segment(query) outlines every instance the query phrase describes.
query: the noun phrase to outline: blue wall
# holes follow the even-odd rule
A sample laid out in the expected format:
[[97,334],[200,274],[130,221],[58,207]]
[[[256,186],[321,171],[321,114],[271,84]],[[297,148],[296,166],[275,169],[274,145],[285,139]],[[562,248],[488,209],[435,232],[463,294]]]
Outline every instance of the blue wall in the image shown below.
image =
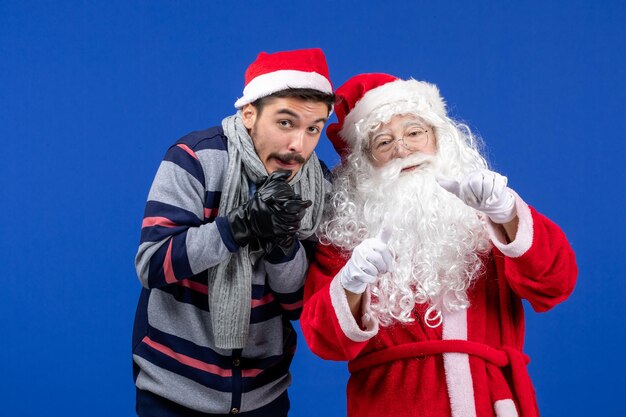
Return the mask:
[[[625,107],[626,5],[617,1],[603,1],[469,2],[402,1],[370,2],[210,1],[1,1],[0,6],[0,206],[2,222],[0,229],[0,414],[10,416],[131,416],[134,412],[134,391],[131,372],[130,337],[139,284],[133,266],[144,204],[154,173],[167,147],[184,133],[213,125],[233,112],[233,101],[241,95],[244,68],[261,52],[320,46],[326,53],[336,87],[357,72],[384,72],[438,83],[453,115],[468,122],[487,142],[489,160],[523,198],[562,226],[577,253],[581,276],[571,299],[545,315],[527,310],[527,353],[543,416],[622,416],[626,412],[623,349],[625,305],[624,195]],[[293,416],[344,416],[346,364],[319,361],[301,342],[293,368]],[[325,138],[317,152],[331,166],[339,160]]]

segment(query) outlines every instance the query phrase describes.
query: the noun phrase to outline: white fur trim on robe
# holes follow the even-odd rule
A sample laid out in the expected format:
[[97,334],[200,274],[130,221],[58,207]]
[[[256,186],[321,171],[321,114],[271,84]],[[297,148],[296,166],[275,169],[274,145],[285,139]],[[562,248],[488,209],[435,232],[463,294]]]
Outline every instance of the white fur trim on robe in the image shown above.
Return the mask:
[[497,417],[519,417],[516,407],[512,399],[503,399],[495,402],[494,405],[494,410]]
[[[349,307],[345,290],[341,285],[338,277],[335,277],[330,285],[330,298],[340,326],[346,336],[351,340],[355,342],[361,342],[369,340],[378,333],[378,323],[373,320],[362,320],[364,329],[356,322]],[[368,289],[363,295],[362,300],[362,312],[369,308],[370,302],[370,294]]]
[[515,240],[507,244],[504,232],[503,226],[492,222],[488,220],[487,228],[490,238],[495,247],[499,249],[504,255],[513,258],[519,257],[525,254],[531,247],[533,239],[533,221],[530,209],[517,193],[512,190],[511,191],[515,197],[515,203],[519,222]]
[[[469,355],[464,353],[449,352],[443,354],[444,367],[450,402],[452,417],[477,417],[476,411],[473,384],[469,361]],[[458,312],[443,312],[443,331],[442,338],[445,340],[467,340],[467,310],[463,309]]]

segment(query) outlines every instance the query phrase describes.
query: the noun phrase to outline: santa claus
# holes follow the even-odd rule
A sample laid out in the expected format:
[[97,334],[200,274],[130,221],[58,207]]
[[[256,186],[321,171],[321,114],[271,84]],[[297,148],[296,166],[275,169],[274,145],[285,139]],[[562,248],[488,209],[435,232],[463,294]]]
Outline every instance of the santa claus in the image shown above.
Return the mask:
[[343,160],[334,173],[334,187],[318,233],[320,240],[306,283],[301,326],[310,349],[324,359],[349,361],[348,416],[366,416],[538,416],[534,390],[526,369],[528,358],[523,352],[524,322],[521,298],[527,300],[536,311],[546,311],[567,298],[574,288],[577,271],[574,254],[562,231],[507,187],[507,178],[489,169],[470,128],[449,118],[436,85],[414,80],[402,80],[386,74],[363,74],[353,77],[337,90],[336,113],[339,122],[328,127],[328,135]]

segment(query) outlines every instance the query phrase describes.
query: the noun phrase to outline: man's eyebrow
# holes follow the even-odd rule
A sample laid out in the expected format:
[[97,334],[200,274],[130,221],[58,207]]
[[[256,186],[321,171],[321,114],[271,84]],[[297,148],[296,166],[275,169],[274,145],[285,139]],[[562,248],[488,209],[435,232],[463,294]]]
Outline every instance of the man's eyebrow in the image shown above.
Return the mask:
[[[281,108],[283,109],[279,109],[276,113],[276,115],[285,114],[299,120],[300,116],[296,113],[287,108]],[[327,119],[323,117],[318,119],[313,122],[313,124],[322,123],[326,123]]]
[[325,122],[329,119],[325,118],[320,118],[316,120],[312,123],[314,124],[321,123],[327,123]]
[[297,119],[300,119],[299,115],[287,108],[281,108],[283,109],[279,109],[276,113],[277,115],[282,114],[286,114],[293,117]]

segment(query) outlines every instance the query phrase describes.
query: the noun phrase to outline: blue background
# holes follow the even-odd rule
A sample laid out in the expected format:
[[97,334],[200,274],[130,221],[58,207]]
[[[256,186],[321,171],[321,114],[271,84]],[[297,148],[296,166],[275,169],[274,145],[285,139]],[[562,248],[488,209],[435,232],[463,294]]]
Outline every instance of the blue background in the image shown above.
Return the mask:
[[[167,147],[186,132],[212,126],[233,112],[233,102],[242,94],[244,70],[259,52],[319,46],[325,50],[335,87],[357,72],[383,72],[438,83],[452,115],[467,122],[486,140],[490,163],[524,199],[557,222],[566,232],[576,252],[581,274],[572,298],[545,315],[527,310],[527,350],[542,416],[623,416],[626,411],[623,350],[625,305],[624,197],[626,8],[619,1],[455,2],[415,1],[356,2],[228,1],[1,1],[0,6],[0,206],[2,222],[0,229],[0,414],[8,416],[134,416],[134,390],[131,371],[130,336],[139,287],[133,263],[145,201],[155,171]],[[311,355],[302,340],[293,367],[292,416],[344,416],[346,364],[325,362]],[[327,139],[322,139],[317,152],[332,167],[338,160]]]

